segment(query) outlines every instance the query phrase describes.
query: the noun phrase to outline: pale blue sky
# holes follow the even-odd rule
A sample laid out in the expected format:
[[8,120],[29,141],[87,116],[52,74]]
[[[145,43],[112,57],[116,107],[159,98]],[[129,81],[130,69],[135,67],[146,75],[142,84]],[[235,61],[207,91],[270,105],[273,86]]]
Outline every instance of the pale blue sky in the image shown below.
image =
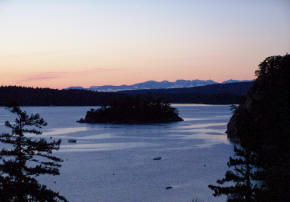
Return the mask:
[[219,81],[230,78],[237,79],[252,79],[254,71],[261,60],[267,56],[290,52],[290,0],[199,0],[105,0],[33,0],[0,0],[0,76],[0,85],[16,84],[21,85],[44,86],[61,88],[72,85],[81,85],[85,86],[109,84],[134,83],[146,80],[204,79],[213,79]]

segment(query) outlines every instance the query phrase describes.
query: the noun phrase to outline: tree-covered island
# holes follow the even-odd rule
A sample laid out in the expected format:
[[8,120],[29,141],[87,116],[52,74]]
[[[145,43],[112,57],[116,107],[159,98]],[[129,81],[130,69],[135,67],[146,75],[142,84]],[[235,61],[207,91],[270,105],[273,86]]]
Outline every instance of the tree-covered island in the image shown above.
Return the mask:
[[115,101],[109,105],[105,105],[98,109],[92,109],[88,111],[85,118],[78,121],[78,122],[83,123],[104,123],[127,124],[138,124],[161,123],[167,123],[172,122],[183,121],[183,119],[178,116],[178,112],[175,108],[171,107],[169,103],[158,99],[147,98],[143,98],[136,96],[138,97],[127,97],[124,99],[117,101]]

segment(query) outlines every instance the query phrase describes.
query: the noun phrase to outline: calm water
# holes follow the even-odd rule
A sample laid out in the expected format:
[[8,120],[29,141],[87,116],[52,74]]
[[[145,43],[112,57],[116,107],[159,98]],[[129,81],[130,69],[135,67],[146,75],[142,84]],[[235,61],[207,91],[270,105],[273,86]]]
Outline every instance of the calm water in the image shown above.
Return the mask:
[[[64,160],[60,176],[41,176],[38,180],[67,197],[71,201],[106,201],[111,202],[119,201],[174,202],[191,201],[195,199],[202,201],[225,201],[225,198],[215,198],[211,196],[212,192],[206,186],[213,183],[224,175],[228,158],[232,152],[232,147],[229,143],[224,132],[231,113],[228,106],[198,105],[172,105],[177,108],[181,116],[186,121],[177,123],[145,125],[80,124],[76,122],[92,107],[24,107],[23,109],[30,113],[38,113],[48,122],[48,126],[43,130],[43,136],[63,139],[61,149],[55,154]],[[0,130],[4,131],[4,121],[13,118],[3,106],[0,110]],[[77,139],[77,143],[68,143],[68,139]],[[153,157],[162,157],[161,161],[154,161]],[[166,186],[173,186],[171,190],[166,190]]]

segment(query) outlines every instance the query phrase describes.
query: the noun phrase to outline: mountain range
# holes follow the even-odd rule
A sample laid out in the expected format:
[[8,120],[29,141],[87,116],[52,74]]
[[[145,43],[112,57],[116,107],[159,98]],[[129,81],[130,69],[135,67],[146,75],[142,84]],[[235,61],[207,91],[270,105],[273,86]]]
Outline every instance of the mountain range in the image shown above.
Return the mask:
[[96,86],[92,86],[88,88],[86,88],[79,86],[73,86],[66,89],[69,90],[74,89],[83,90],[87,90],[103,92],[114,92],[132,90],[154,89],[160,89],[181,88],[187,88],[200,86],[204,86],[214,84],[225,84],[241,82],[245,82],[245,79],[244,81],[236,80],[232,80],[232,79],[224,81],[220,83],[212,80],[201,80],[195,79],[197,80],[177,80],[173,82],[172,82],[165,80],[160,82],[151,80],[146,82],[138,83],[131,85],[122,85],[118,86],[110,85]]

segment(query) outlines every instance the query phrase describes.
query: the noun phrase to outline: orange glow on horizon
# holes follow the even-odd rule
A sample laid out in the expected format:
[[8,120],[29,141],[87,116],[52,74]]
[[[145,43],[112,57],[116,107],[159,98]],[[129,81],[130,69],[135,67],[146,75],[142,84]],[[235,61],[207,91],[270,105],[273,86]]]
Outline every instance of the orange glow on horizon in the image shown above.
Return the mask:
[[34,1],[30,0],[24,1],[16,0],[12,2],[6,1],[0,1],[0,19],[5,19],[0,22],[0,85],[16,85],[36,87],[47,87],[60,89],[72,86],[80,86],[87,87],[91,86],[132,84],[152,80],[160,81],[165,80],[174,81],[178,79],[191,80],[197,79],[204,80],[214,80],[218,82],[230,79],[241,80],[249,80],[254,79],[254,72],[259,64],[265,57],[273,55],[283,55],[290,50],[290,27],[290,5],[285,1],[274,2],[232,1],[222,0],[218,3],[209,3],[200,0],[194,1],[140,1],[136,2],[124,0],[120,3],[104,1],[74,1],[70,3],[55,1]]

